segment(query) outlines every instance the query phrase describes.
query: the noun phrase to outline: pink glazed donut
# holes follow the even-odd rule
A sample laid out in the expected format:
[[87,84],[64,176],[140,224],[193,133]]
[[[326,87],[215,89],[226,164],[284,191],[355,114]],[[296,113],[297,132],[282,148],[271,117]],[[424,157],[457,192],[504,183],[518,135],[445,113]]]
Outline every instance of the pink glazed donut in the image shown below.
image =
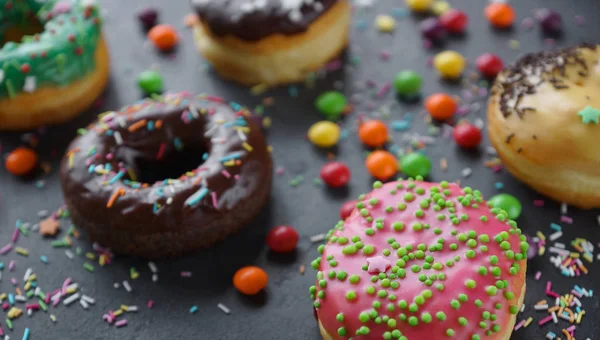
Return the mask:
[[509,339],[525,294],[526,253],[529,246],[515,222],[508,219],[506,211],[488,208],[479,191],[444,182],[436,183],[408,180],[383,184],[377,181],[371,193],[360,196],[356,208],[345,221],[340,221],[328,235],[328,243],[319,248],[321,256],[313,262],[313,268],[318,270],[316,284],[310,290],[323,339],[392,339],[411,340],[452,338],[457,339]]

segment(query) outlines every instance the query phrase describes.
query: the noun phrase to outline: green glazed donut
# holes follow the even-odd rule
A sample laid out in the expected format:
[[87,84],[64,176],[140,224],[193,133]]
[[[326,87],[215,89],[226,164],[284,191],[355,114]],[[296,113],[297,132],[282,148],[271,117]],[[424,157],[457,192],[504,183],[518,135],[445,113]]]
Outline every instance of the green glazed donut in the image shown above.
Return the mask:
[[[94,0],[0,0],[0,43],[2,43],[0,50],[0,98],[12,98],[23,92],[34,92],[41,87],[60,87],[70,85],[95,69],[95,53],[98,42],[101,38],[101,23],[100,12]],[[10,41],[10,33],[31,31],[37,22],[43,26],[43,31],[33,35],[24,35],[18,42]]]

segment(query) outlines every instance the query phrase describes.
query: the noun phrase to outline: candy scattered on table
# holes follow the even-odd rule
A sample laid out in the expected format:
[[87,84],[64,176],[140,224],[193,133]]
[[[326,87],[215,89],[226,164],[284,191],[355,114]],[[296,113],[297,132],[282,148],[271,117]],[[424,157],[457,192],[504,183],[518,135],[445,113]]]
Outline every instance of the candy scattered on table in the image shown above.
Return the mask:
[[487,204],[494,208],[499,208],[507,212],[510,219],[515,220],[520,216],[522,210],[522,206],[519,200],[515,197],[509,194],[503,193],[492,196],[488,200]]
[[347,100],[345,96],[341,93],[337,91],[330,91],[319,95],[315,101],[315,105],[317,109],[326,119],[334,121],[338,120],[341,116],[345,109],[347,105]]
[[345,220],[352,212],[356,207],[357,201],[355,200],[351,200],[346,202],[341,206],[340,211],[340,218],[341,220]]
[[299,239],[299,235],[297,231],[293,228],[289,226],[283,225],[272,228],[267,235],[266,242],[268,246],[273,252],[280,253],[285,253],[292,252],[296,247]]
[[497,28],[506,28],[511,27],[515,19],[515,15],[514,10],[508,3],[495,2],[488,5],[485,9],[485,15],[490,24]]
[[428,176],[430,172],[432,167],[432,163],[430,159],[426,156],[420,153],[416,152],[414,153],[410,153],[402,157],[400,163],[401,171],[408,176],[414,178],[418,176],[424,178]]
[[558,33],[562,31],[562,16],[558,12],[551,9],[545,8],[546,9],[541,9],[536,12],[535,16],[541,27],[544,32],[552,34]]
[[163,79],[161,75],[157,72],[152,70],[148,70],[143,72],[139,74],[137,79],[137,83],[139,87],[144,93],[149,94],[157,94],[163,92]]
[[158,12],[156,9],[152,8],[146,8],[138,12],[137,17],[145,28],[151,28],[155,26],[158,20]]
[[415,12],[424,12],[430,9],[434,1],[432,0],[405,0],[406,4],[410,9],[411,10]]
[[335,188],[341,187],[347,185],[350,180],[351,174],[350,170],[344,163],[340,162],[329,162],[324,164],[320,171],[320,176],[324,183],[330,187]]
[[387,142],[388,138],[388,130],[386,124],[381,121],[377,120],[369,120],[360,124],[358,132],[359,138],[362,142],[364,144],[370,147],[381,147]]
[[396,21],[392,16],[386,15],[378,15],[376,19],[375,23],[378,30],[382,32],[388,33],[393,31],[394,30],[396,25]]
[[464,32],[468,23],[468,17],[462,10],[452,8],[450,9],[440,16],[439,20],[441,25],[450,33],[459,34]]
[[465,58],[459,53],[455,51],[444,51],[437,54],[434,58],[434,66],[440,75],[444,78],[452,80],[460,77],[466,65]]
[[261,268],[254,266],[248,266],[240,269],[236,272],[233,278],[233,284],[236,289],[241,293],[247,295],[256,295],[267,286],[268,280],[268,276]]
[[160,24],[153,27],[149,31],[147,36],[149,40],[153,43],[155,47],[162,51],[168,51],[172,49],[178,44],[179,38],[176,30],[172,26],[164,24]]
[[445,28],[436,17],[431,17],[426,19],[425,19],[419,24],[419,28],[423,36],[427,39],[438,42],[444,39],[447,33]]
[[328,121],[321,121],[312,125],[309,129],[308,134],[308,138],[310,142],[319,147],[326,148],[336,145],[340,138],[341,131],[338,125],[332,122]]
[[398,162],[396,157],[390,153],[386,151],[378,150],[373,152],[368,155],[365,161],[365,165],[370,174],[374,177],[381,180],[386,180],[391,178],[397,173],[398,169]]
[[455,141],[460,147],[468,149],[476,148],[481,142],[482,137],[481,130],[474,125],[467,122],[462,122],[455,126],[453,130],[453,137]]
[[500,57],[494,54],[490,53],[485,53],[481,55],[476,59],[476,66],[479,72],[483,74],[485,77],[492,78],[496,77],[500,73],[504,67],[504,63]]
[[24,147],[20,147],[10,152],[5,160],[5,166],[8,172],[16,176],[24,176],[29,174],[37,167],[38,163],[38,155],[33,149]]
[[449,95],[441,93],[437,93],[431,95],[426,99],[425,106],[432,118],[439,120],[445,120],[453,117],[457,109],[457,104],[455,100]]

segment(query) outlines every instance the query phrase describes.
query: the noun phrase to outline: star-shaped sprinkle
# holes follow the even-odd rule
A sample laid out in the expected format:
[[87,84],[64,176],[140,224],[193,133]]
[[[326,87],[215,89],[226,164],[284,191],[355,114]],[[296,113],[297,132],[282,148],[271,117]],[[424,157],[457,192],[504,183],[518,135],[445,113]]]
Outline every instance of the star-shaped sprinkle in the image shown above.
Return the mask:
[[578,112],[578,114],[581,118],[584,124],[588,124],[592,122],[595,124],[599,124],[600,110],[595,108],[588,106],[582,110]]
[[376,257],[367,258],[368,266],[368,272],[372,274],[374,273],[378,273],[385,272],[390,266],[391,268],[391,262],[381,256],[374,256]]
[[52,236],[56,235],[60,226],[59,222],[53,217],[50,217],[40,222],[39,226],[39,230],[40,234],[47,236]]

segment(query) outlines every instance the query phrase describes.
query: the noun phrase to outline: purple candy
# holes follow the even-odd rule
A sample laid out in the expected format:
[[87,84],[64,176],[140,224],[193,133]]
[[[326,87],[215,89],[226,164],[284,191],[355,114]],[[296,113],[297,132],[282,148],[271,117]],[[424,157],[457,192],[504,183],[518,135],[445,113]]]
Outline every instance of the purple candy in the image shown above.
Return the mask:
[[548,33],[554,33],[558,32],[562,30],[562,18],[559,12],[549,9],[542,9],[537,11],[536,17],[543,30]]
[[422,35],[426,38],[433,41],[438,41],[443,39],[446,35],[446,31],[437,18],[432,17],[424,20],[419,25]]
[[151,8],[147,8],[140,11],[137,16],[140,21],[146,28],[150,28],[156,25],[156,24],[158,20],[158,11],[155,9]]
[[526,235],[526,239],[529,245],[529,247],[527,251],[527,258],[528,260],[532,259],[536,257],[538,252],[538,246],[532,239],[529,235]]

